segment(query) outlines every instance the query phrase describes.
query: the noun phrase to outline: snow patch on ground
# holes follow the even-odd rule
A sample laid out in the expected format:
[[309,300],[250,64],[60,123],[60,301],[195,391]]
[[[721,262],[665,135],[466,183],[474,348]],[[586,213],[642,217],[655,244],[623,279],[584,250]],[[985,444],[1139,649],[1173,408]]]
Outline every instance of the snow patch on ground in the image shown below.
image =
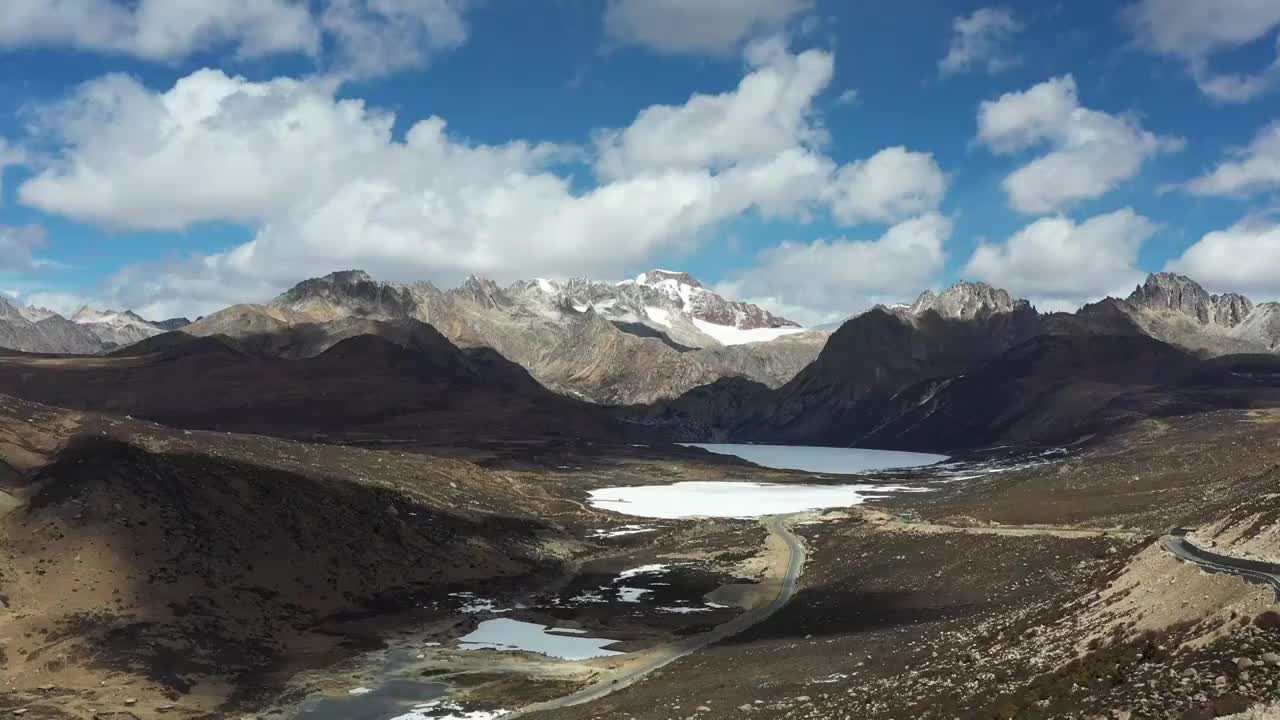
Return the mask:
[[644,310],[648,318],[654,322],[669,328],[671,327],[670,313],[667,310],[653,306],[646,306]]
[[635,588],[624,586],[618,588],[620,602],[628,603],[639,603],[643,595],[653,592],[652,590],[644,588]]
[[620,537],[635,534],[653,532],[656,528],[645,527],[638,525],[624,525],[617,529],[613,530],[602,529],[593,531],[587,536],[594,538],[609,538]]
[[735,327],[717,324],[695,318],[691,321],[700,331],[726,346],[743,344],[755,342],[767,342],[786,335],[805,332],[804,328],[794,327],[742,329]]
[[889,493],[919,490],[905,486],[859,484],[853,485],[825,486],[739,482],[692,481],[665,485],[604,488],[590,492],[590,503],[593,507],[633,516],[670,519],[697,517],[723,517],[744,518],[796,513],[834,507],[849,507]]
[[501,709],[496,710],[463,712],[459,704],[449,701],[437,700],[417,705],[408,713],[396,716],[389,720],[493,720],[508,715],[512,711]]
[[665,573],[668,568],[666,564],[649,564],[622,571],[618,576],[619,581],[624,580],[641,575],[660,574]]
[[488,612],[498,614],[509,612],[509,609],[501,609],[497,608],[494,599],[476,598],[472,592],[458,592],[456,593],[450,593],[450,597],[462,599],[467,601],[458,608],[458,612],[470,614]]
[[606,601],[601,593],[597,591],[584,591],[570,599],[571,603],[604,603]]

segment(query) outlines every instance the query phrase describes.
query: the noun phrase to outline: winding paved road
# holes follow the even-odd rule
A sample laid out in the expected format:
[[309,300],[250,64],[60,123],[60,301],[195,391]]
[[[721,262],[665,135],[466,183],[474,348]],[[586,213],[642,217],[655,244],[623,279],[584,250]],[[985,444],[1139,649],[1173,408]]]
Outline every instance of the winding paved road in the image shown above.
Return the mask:
[[1237,575],[1253,581],[1268,584],[1274,589],[1276,601],[1280,603],[1280,564],[1234,558],[1205,550],[1190,543],[1181,535],[1171,534],[1162,537],[1161,542],[1165,549],[1182,561],[1194,563],[1209,571],[1227,573]]
[[567,696],[528,706],[514,713],[504,716],[504,720],[531,713],[568,707],[598,700],[633,684],[650,673],[712,644],[729,638],[767,619],[787,604],[795,594],[798,579],[803,570],[806,555],[802,541],[791,531],[790,523],[795,517],[791,515],[781,515],[768,518],[767,527],[770,533],[783,541],[788,551],[788,563],[777,595],[769,605],[750,610],[706,633],[652,649],[646,652],[642,660],[618,675],[586,687]]

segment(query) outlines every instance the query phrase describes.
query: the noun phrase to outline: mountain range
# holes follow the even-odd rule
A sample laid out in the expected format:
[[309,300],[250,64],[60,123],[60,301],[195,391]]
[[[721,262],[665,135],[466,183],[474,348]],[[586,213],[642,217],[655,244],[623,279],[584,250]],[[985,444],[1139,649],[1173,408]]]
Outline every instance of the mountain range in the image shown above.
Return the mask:
[[647,403],[671,397],[726,376],[741,376],[774,388],[787,381],[815,358],[827,338],[826,332],[811,332],[751,304],[730,301],[706,289],[687,274],[655,270],[617,284],[578,279],[561,282],[539,279],[501,287],[490,280],[471,276],[458,288],[442,290],[428,283],[405,285],[379,282],[360,271],[344,271],[301,282],[266,305],[236,305],[198,320],[183,330],[189,334],[228,336],[250,352],[289,358],[310,357],[362,329],[361,320],[415,320],[430,324],[462,348],[489,347],[524,367],[545,386],[571,396],[605,404]]
[[[1238,362],[1266,385],[1280,345],[1280,304],[1256,303],[1238,294],[1212,295],[1186,276],[1153,273],[1126,298],[1108,298],[1071,313],[1039,313],[1030,303],[983,283],[961,282],[939,292],[925,291],[911,304],[874,307],[847,320],[833,333],[810,331],[752,304],[725,299],[685,273],[657,269],[619,283],[535,279],[504,286],[473,276],[457,288],[385,283],[353,269],[303,281],[266,304],[236,305],[189,323],[184,319],[152,323],[133,313],[83,309],[70,318],[0,300],[0,344],[26,352],[107,353],[122,357],[155,357],[156,348],[193,348],[180,338],[209,338],[220,351],[243,359],[229,375],[285,366],[305,377],[317,367],[340,356],[349,372],[389,362],[395,346],[442,378],[464,378],[472,389],[495,379],[460,368],[486,353],[523,372],[553,393],[596,404],[622,406],[618,414],[668,437],[937,450],[1062,436],[1134,415],[1168,412],[1187,406],[1240,405]],[[66,401],[43,392],[33,400]]]
[[85,306],[68,319],[48,309],[21,305],[0,294],[0,347],[24,352],[41,353],[96,354],[186,326],[190,322],[185,318],[176,318],[158,322],[149,322],[131,311],[98,310]]

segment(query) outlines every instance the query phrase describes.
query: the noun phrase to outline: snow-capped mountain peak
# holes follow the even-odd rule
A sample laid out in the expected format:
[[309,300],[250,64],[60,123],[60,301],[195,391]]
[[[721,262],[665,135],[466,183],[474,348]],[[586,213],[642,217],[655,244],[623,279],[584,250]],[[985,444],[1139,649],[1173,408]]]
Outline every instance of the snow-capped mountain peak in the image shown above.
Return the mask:
[[35,323],[56,316],[56,312],[43,307],[21,305],[17,305],[17,310],[20,315],[29,321]]
[[151,323],[129,310],[120,311],[112,310],[100,310],[84,305],[70,319],[75,323],[86,327],[103,342],[109,345],[127,345],[164,332],[162,328]]
[[72,321],[81,324],[102,323],[118,327],[132,326],[139,327],[153,327],[152,324],[131,311],[99,310],[86,305],[80,308],[71,318]]

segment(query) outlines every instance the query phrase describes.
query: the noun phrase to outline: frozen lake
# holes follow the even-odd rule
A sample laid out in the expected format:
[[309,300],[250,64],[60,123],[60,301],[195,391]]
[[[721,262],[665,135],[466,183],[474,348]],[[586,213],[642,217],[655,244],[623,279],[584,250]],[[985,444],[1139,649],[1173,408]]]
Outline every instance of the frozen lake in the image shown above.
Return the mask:
[[690,517],[728,517],[739,518],[792,513],[857,505],[872,497],[882,496],[887,493],[919,490],[903,486],[871,485],[864,484],[829,486],[740,482],[694,481],[666,485],[604,488],[590,492],[590,504],[594,507],[633,516],[672,519]]
[[853,448],[735,444],[684,443],[685,446],[702,448],[714,453],[736,456],[761,466],[770,468],[799,470],[818,473],[847,474],[928,465],[946,460],[948,456],[935,454]]
[[549,631],[546,626],[502,618],[483,622],[471,633],[460,639],[460,648],[466,650],[486,649],[505,650],[522,650],[570,660],[579,660],[621,654],[616,651],[604,650],[604,646],[614,644],[617,640],[582,637],[576,634],[565,635],[563,631]]
[[386,720],[393,717],[429,717],[425,715],[404,714],[414,707],[436,698],[444,696],[448,689],[448,685],[412,678],[392,678],[384,679],[376,689],[354,688],[344,697],[326,697],[310,699],[302,705],[298,717],[302,720]]

